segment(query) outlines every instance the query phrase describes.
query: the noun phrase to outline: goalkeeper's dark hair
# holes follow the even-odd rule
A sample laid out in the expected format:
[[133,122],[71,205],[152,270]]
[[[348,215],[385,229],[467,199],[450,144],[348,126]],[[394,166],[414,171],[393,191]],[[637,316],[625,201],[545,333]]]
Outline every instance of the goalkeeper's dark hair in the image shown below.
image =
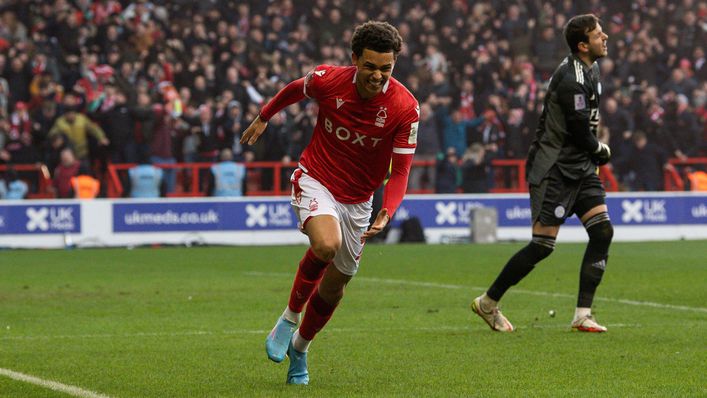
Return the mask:
[[351,48],[353,53],[360,58],[365,48],[381,53],[393,52],[396,59],[402,47],[402,38],[396,28],[386,22],[373,21],[369,21],[356,27],[353,33],[351,41]]
[[595,29],[601,21],[595,14],[585,14],[583,15],[578,15],[571,18],[565,27],[564,34],[566,41],[572,53],[576,53],[579,52],[578,45],[581,42],[589,43],[589,38],[588,33]]

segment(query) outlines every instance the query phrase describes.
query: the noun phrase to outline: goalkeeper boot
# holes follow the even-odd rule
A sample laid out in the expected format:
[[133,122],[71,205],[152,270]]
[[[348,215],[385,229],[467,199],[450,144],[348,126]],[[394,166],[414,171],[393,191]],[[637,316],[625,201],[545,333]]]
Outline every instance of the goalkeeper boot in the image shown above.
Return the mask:
[[487,312],[482,309],[481,302],[481,295],[472,301],[471,306],[472,311],[482,318],[489,326],[493,331],[508,332],[512,332],[515,328],[500,311],[497,307],[494,308]]
[[579,318],[573,321],[571,325],[573,331],[587,332],[594,333],[602,333],[607,331],[606,327],[601,325],[596,322],[591,314]]
[[307,352],[300,352],[296,350],[290,341],[287,353],[289,357],[290,361],[287,378],[287,384],[307,385],[309,381],[309,376],[307,366]]
[[277,363],[282,362],[287,354],[288,346],[289,345],[297,325],[281,316],[270,333],[269,334],[266,339],[266,351],[269,359]]

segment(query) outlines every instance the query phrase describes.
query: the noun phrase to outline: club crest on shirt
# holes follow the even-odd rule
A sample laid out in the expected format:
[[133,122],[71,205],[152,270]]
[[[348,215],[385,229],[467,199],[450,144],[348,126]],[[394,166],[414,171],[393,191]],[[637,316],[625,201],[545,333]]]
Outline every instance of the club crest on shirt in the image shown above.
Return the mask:
[[336,108],[339,109],[346,101],[340,98],[336,98]]
[[574,109],[577,110],[581,110],[586,108],[586,103],[585,96],[582,94],[575,94],[574,97]]
[[386,119],[387,119],[387,108],[381,106],[376,116],[376,120],[375,125],[378,127],[384,127]]

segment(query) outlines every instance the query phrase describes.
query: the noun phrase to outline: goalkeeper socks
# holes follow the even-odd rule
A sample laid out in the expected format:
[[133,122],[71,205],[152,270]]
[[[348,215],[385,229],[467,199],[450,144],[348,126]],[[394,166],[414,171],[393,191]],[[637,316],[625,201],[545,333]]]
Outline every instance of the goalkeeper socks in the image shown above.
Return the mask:
[[579,293],[578,296],[577,307],[584,308],[591,308],[595,292],[602,279],[606,266],[608,258],[608,251],[613,235],[613,228],[606,212],[602,212],[592,217],[585,222],[585,227],[589,236],[589,241],[582,262],[580,273]]
[[298,332],[300,336],[306,340],[311,341],[320,330],[324,327],[331,317],[336,307],[336,305],[329,304],[322,298],[318,291],[315,291],[308,302],[304,318]]
[[329,262],[326,262],[316,257],[311,248],[307,250],[299,265],[294,281],[289,300],[288,307],[289,313],[286,309],[284,316],[289,320],[295,322],[295,320],[289,318],[295,313],[297,321],[299,318],[298,314],[302,312],[305,304],[312,294],[312,293],[318,285]]
[[498,302],[501,298],[510,287],[516,284],[532,271],[532,270],[537,263],[551,254],[555,246],[555,238],[550,236],[540,235],[533,235],[531,242],[515,254],[508,262],[487,292],[488,297]]

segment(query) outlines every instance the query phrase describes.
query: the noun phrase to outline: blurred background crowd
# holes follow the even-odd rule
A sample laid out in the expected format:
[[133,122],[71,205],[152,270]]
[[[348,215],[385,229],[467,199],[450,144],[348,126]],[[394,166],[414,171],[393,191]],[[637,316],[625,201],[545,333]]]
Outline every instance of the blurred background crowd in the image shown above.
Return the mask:
[[[446,192],[487,192],[495,182],[489,167],[493,159],[523,159],[534,136],[548,78],[568,51],[561,29],[571,15],[596,12],[609,36],[609,56],[600,61],[603,88],[601,139],[612,145],[611,167],[623,190],[662,190],[663,172],[669,158],[706,157],[707,75],[706,57],[707,1],[679,0],[555,1],[319,0],[165,1],[65,0],[17,0],[1,3],[0,12],[0,162],[10,165],[43,164],[52,178],[56,197],[77,195],[71,178],[84,174],[97,180],[97,195],[108,163],[161,164],[180,162],[209,162],[296,161],[310,138],[317,113],[316,102],[300,102],[272,118],[267,132],[256,146],[240,146],[239,137],[263,104],[287,83],[302,76],[318,64],[350,65],[350,39],[354,26],[370,19],[388,21],[398,28],[405,42],[393,75],[413,92],[422,106],[417,158],[432,166],[413,168],[410,188]],[[172,170],[165,169],[162,194],[182,189]],[[38,189],[36,181],[27,177],[28,192]],[[15,172],[6,171],[6,192]]]

